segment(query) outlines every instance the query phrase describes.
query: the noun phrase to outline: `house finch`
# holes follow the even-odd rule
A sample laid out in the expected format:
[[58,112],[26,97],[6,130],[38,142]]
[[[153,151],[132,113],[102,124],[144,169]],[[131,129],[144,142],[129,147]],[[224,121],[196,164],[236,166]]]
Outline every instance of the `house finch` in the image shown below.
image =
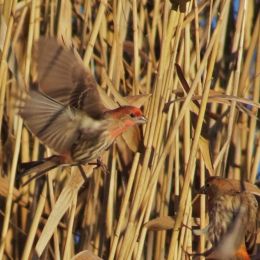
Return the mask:
[[67,48],[61,45],[54,39],[45,39],[41,38],[36,46],[36,61],[38,76],[38,89],[32,89],[20,100],[21,104],[19,113],[28,128],[33,134],[39,138],[41,142],[53,150],[57,154],[39,161],[24,164],[26,170],[25,174],[36,172],[41,174],[60,165],[79,165],[88,163],[96,159],[113,143],[115,139],[129,128],[138,124],[143,124],[147,121],[140,109],[132,106],[124,106],[111,110],[106,109],[102,103],[97,89],[95,80],[91,74],[84,67],[80,58],[74,54],[73,50]]
[[242,184],[238,185],[239,181],[217,177],[210,177],[205,186],[200,191],[200,193],[206,194],[208,200],[209,222],[207,229],[208,238],[216,250],[213,254],[218,255],[217,259],[250,259],[249,255],[253,253],[257,234],[257,216],[258,204],[255,196],[244,189]]

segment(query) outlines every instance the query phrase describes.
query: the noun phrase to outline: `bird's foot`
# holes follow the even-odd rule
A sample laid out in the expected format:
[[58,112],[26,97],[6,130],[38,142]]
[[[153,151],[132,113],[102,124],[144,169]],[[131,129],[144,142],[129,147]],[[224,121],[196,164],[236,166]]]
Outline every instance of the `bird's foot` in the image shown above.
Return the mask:
[[96,162],[94,163],[89,163],[89,165],[95,165],[99,168],[100,167],[102,171],[106,174],[109,174],[109,171],[107,165],[102,161],[101,157],[98,157]]
[[109,174],[109,171],[107,166],[102,160],[100,156],[97,160],[97,163],[98,167],[101,167],[101,169],[105,174]]

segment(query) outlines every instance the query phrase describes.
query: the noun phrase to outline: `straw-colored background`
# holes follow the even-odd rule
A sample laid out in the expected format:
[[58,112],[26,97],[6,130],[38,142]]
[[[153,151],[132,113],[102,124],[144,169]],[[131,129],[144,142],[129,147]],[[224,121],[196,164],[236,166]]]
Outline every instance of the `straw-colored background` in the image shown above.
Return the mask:
[[[1,55],[0,78],[0,119],[1,139],[0,162],[1,166],[0,193],[0,259],[29,259],[39,253],[45,259],[70,259],[79,252],[85,250],[106,259],[185,259],[185,252],[204,252],[207,247],[205,236],[194,237],[187,227],[195,225],[206,226],[205,196],[201,196],[193,205],[194,192],[202,185],[207,175],[219,175],[237,179],[242,178],[255,183],[260,157],[260,138],[257,111],[259,107],[260,81],[260,24],[259,1],[241,0],[237,15],[233,10],[230,0],[202,1],[144,1],[34,0],[0,0],[0,39]],[[38,159],[50,153],[22,125],[22,121],[16,114],[13,103],[14,95],[21,88],[27,88],[35,77],[32,54],[33,44],[39,36],[56,36],[68,46],[75,45],[87,68],[91,69],[99,85],[99,90],[107,107],[112,108],[120,104],[141,105],[148,121],[141,132],[133,131],[115,144],[103,157],[111,173],[105,174],[99,169],[85,168],[89,175],[88,183],[82,186],[83,180],[77,169],[59,169],[51,172],[46,176],[23,187],[20,185],[27,179],[17,180],[16,176],[19,163]],[[190,87],[184,89],[177,75],[175,63],[180,65]],[[151,227],[143,224],[160,216],[171,216],[171,218],[158,218]],[[178,100],[165,106],[166,102]]]

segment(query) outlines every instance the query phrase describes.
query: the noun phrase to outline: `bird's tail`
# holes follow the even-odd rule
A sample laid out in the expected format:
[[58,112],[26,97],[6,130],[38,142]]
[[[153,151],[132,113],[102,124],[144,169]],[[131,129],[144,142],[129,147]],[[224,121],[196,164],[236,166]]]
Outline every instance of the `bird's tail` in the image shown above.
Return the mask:
[[28,179],[24,184],[23,182],[23,186],[27,184],[31,181],[42,176],[43,175],[47,172],[57,167],[61,164],[61,161],[60,156],[54,155],[53,156],[46,158],[43,159],[43,160],[21,163],[20,166],[17,177],[19,179],[25,176],[29,175],[34,174],[33,176]]

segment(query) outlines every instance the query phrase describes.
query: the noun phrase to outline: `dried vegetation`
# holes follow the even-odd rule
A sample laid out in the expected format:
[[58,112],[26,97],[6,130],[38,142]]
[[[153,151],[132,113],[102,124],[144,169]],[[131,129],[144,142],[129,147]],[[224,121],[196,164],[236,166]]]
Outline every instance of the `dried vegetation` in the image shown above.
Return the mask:
[[[232,1],[226,0],[206,1],[143,1],[33,0],[0,0],[0,37],[1,58],[0,73],[0,122],[1,136],[0,159],[0,228],[0,259],[29,259],[37,253],[46,259],[70,259],[81,251],[74,259],[90,259],[91,253],[105,259],[185,259],[187,252],[204,252],[207,247],[205,236],[195,237],[189,228],[195,225],[206,227],[206,213],[205,198],[202,196],[194,200],[197,189],[204,184],[207,175],[218,175],[255,182],[260,160],[260,136],[257,112],[259,108],[260,82],[260,22],[259,1],[242,0],[236,13]],[[31,82],[36,79],[32,55],[33,43],[41,36],[55,36],[69,46],[73,45],[78,51],[86,67],[90,68],[99,85],[99,91],[107,107],[115,107],[119,104],[141,105],[149,120],[141,132],[135,129],[121,139],[103,156],[111,173],[105,175],[100,169],[87,166],[88,182],[84,185],[77,168],[65,168],[52,171],[46,176],[23,186],[26,179],[16,180],[20,163],[40,158],[51,152],[41,145],[23,126],[22,121],[17,115],[13,100],[19,89],[28,88]]]

